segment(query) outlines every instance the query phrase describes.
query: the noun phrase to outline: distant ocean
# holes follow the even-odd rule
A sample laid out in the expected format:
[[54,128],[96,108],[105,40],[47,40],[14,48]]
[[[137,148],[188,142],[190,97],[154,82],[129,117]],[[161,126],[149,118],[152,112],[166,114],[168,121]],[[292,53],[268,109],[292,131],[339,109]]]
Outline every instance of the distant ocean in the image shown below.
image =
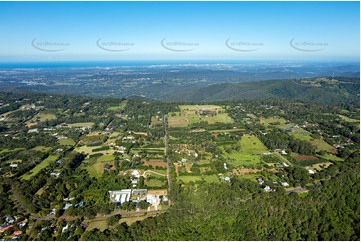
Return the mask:
[[139,66],[158,65],[195,64],[250,64],[258,62],[244,61],[208,61],[210,60],[204,61],[175,60],[173,61],[169,60],[163,61],[165,60],[155,60],[153,61],[43,61],[35,62],[37,61],[29,62],[0,62],[0,68],[12,69],[13,68],[80,68],[103,67],[128,66]]
[[[293,63],[304,64],[317,63],[326,65],[330,65],[345,64],[345,62],[339,61],[336,62],[332,61],[281,61],[269,60],[265,61],[257,60],[160,60],[140,61],[136,61],[133,60],[129,61],[43,61],[21,62],[8,62],[0,61],[0,69],[27,68],[84,68],[105,67],[128,66],[138,66],[161,65],[174,65],[197,64],[278,64]],[[359,63],[352,62],[347,64],[354,64],[359,65]]]

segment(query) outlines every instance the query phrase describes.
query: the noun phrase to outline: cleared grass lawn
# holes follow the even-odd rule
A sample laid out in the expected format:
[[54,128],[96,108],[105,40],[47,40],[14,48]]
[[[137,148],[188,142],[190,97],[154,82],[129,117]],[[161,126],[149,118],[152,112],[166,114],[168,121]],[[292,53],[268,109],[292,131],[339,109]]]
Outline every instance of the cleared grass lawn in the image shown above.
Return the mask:
[[186,127],[188,125],[189,121],[187,117],[185,116],[178,116],[179,114],[179,112],[176,112],[177,116],[173,116],[169,115],[168,118],[168,123],[169,127]]
[[224,109],[220,106],[216,105],[181,105],[178,107],[182,110],[180,111],[184,111],[188,109],[190,111],[195,111],[201,109],[208,109],[206,110],[217,111],[222,110]]
[[35,120],[33,121],[37,121],[38,118],[41,121],[39,122],[43,122],[47,120],[52,120],[56,119],[56,115],[54,114],[44,113],[40,113],[36,115],[35,115],[33,119]]
[[100,157],[97,159],[97,162],[105,162],[114,160],[116,158],[112,155],[104,155]]
[[5,153],[9,153],[22,150],[25,150],[25,148],[16,148],[14,149],[4,149],[0,151],[0,155]]
[[84,164],[84,168],[83,169],[87,170],[90,177],[93,177],[100,178],[104,172],[104,165],[108,163],[109,161],[113,161],[115,157],[112,155],[104,155],[100,157],[96,159],[97,158],[92,158],[89,160],[89,164]]
[[223,155],[227,158],[232,158],[228,162],[234,166],[239,167],[239,166],[248,165],[254,165],[260,162],[261,160],[261,156],[263,153],[268,151],[267,149],[260,140],[256,137],[252,135],[243,135],[241,141],[240,140],[241,149],[239,152],[235,151],[231,152],[233,153],[226,153],[225,151]]
[[119,105],[120,106],[114,106],[107,108],[107,110],[114,111],[119,111],[123,110],[126,106],[127,104],[127,100],[122,101]]
[[176,180],[181,180],[185,183],[188,183],[192,181],[193,182],[200,181],[202,180],[201,176],[180,176],[176,178],[178,179]]
[[[121,218],[119,221],[120,224],[124,222],[125,222],[129,225],[130,225],[135,222],[138,221],[140,221],[153,216],[155,215],[145,215],[143,216],[131,217],[125,218]],[[158,206],[158,209],[160,209],[160,206]]]
[[149,181],[145,180],[145,185],[149,186],[150,187],[161,187],[165,185],[165,182],[155,179],[151,179],[147,180]]
[[63,138],[65,139],[61,139],[57,142],[61,145],[67,146],[71,146],[75,145],[75,141],[73,139],[69,138]]
[[322,139],[314,139],[311,137],[311,133],[299,127],[293,127],[296,125],[291,123],[291,124],[278,125],[277,127],[278,127],[284,130],[293,130],[289,134],[296,138],[296,139],[306,141],[312,144],[316,149],[316,151],[320,151],[322,150],[334,153],[336,153],[336,149]]
[[32,150],[44,152],[48,152],[51,148],[52,147],[39,146],[35,146],[37,147],[32,148]]
[[241,129],[235,128],[237,129],[232,129],[218,130],[211,130],[208,132],[213,133],[227,133],[239,131],[245,131],[245,129]]
[[311,137],[309,132],[305,131],[301,133],[294,133],[296,132],[289,133],[297,139],[305,141],[307,141],[313,145],[316,149],[316,151],[318,151],[322,150],[334,153],[336,153],[336,149],[332,146],[323,140],[321,139],[314,139]]
[[115,151],[113,149],[103,150],[93,152],[93,150],[95,150],[104,146],[92,146],[82,145],[84,146],[77,147],[76,146],[75,151],[80,153],[85,152],[83,153],[91,155],[96,153],[100,153],[106,156],[108,155],[112,155]]
[[345,160],[341,158],[334,155],[320,155],[318,156],[327,160],[334,161],[343,161]]
[[328,162],[323,162],[325,163],[320,163],[312,165],[313,166],[310,166],[318,171],[325,169],[320,167],[322,166],[326,166],[324,167],[326,168],[333,164],[334,163]]
[[120,134],[120,132],[114,132],[108,137],[111,138],[115,138],[119,136]]
[[[204,121],[209,123],[207,124],[213,124],[218,122],[223,123],[234,123],[233,118],[229,117],[227,113],[218,113],[220,111],[225,111],[221,106],[213,105],[180,105],[181,112],[174,112],[169,114],[168,119],[168,123],[170,127],[185,127],[190,124],[198,123]],[[199,110],[215,111],[217,114],[213,115],[199,115],[195,113]],[[176,116],[172,116],[173,113]]]
[[358,123],[361,121],[354,119],[353,119],[343,115],[338,114],[338,116],[342,119],[347,122]]
[[230,117],[229,117],[227,113],[220,113],[222,114],[217,114],[213,116],[203,116],[199,117],[199,116],[195,114],[187,115],[190,124],[203,122],[204,121],[208,123],[209,124],[214,124],[218,122],[221,123],[234,123],[233,119]]
[[243,135],[241,141],[240,140],[241,146],[241,150],[245,152],[257,154],[261,154],[268,151],[267,149],[260,140],[256,137],[252,135]]
[[52,155],[50,156],[44,160],[39,164],[35,167],[29,172],[21,176],[21,178],[25,180],[29,180],[30,178],[34,176],[38,173],[44,168],[48,166],[50,163],[51,162],[56,160],[58,156]]
[[82,123],[76,123],[68,124],[68,126],[73,128],[80,127],[90,127],[90,128],[95,124],[92,122],[86,122]]
[[272,125],[278,122],[279,124],[277,125],[284,125],[287,121],[285,119],[278,117],[265,118],[261,117],[260,119],[260,123],[264,125]]
[[86,231],[90,231],[95,228],[100,229],[98,230],[103,231],[108,228],[107,219],[106,217],[102,218],[99,218],[92,220],[86,229]]
[[220,181],[217,175],[204,175],[203,177],[205,181],[210,182],[208,183],[216,182],[214,183],[220,182]]

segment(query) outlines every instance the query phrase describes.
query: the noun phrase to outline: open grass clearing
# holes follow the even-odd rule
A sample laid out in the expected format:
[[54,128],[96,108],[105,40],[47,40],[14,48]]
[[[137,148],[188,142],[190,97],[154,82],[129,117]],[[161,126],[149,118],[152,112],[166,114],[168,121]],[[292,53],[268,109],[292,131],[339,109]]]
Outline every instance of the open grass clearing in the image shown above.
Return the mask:
[[69,138],[62,138],[64,139],[59,139],[58,142],[60,145],[67,146],[71,146],[75,145],[75,141],[73,139]]
[[37,146],[33,148],[32,149],[32,150],[44,152],[44,153],[49,151],[51,148],[52,147],[41,146]]
[[200,181],[202,180],[202,177],[200,176],[181,176],[177,177],[177,180],[180,180],[184,182],[185,183]]
[[152,166],[153,168],[160,167],[167,168],[167,164],[161,160],[146,160],[144,161],[143,161],[145,166]]
[[319,155],[319,157],[320,157],[327,160],[334,161],[344,161],[344,159],[336,156],[334,155]]
[[[318,171],[322,170],[328,167],[334,163],[331,162],[326,162],[322,163],[318,163],[311,166],[311,168],[312,168]],[[323,167],[323,168],[321,167],[322,165]]]
[[166,182],[155,179],[151,179],[147,180],[147,178],[145,181],[145,185],[149,187],[161,187],[167,184],[166,183]]
[[[129,225],[130,225],[137,221],[141,221],[147,218],[155,216],[153,215],[142,215],[144,216],[131,217],[121,218],[119,221],[120,224],[124,222],[125,222]],[[158,206],[158,210],[160,207],[161,206]]]
[[268,118],[260,117],[260,123],[263,125],[268,125],[266,126],[273,125],[284,125],[287,121],[285,119],[278,117],[272,117]]
[[15,148],[13,149],[4,149],[0,151],[0,155],[6,153],[17,152],[15,151],[25,150],[25,148]]
[[81,123],[76,123],[68,124],[68,127],[75,128],[79,128],[84,127],[91,128],[94,124],[94,122],[85,122]]
[[93,229],[100,229],[98,230],[103,231],[108,228],[107,218],[105,217],[103,218],[97,218],[91,221],[90,223],[86,229],[86,231],[91,231]]
[[235,128],[236,129],[232,129],[216,130],[211,130],[208,132],[213,133],[227,133],[241,131],[245,131],[245,129]]
[[220,182],[220,181],[217,175],[205,175],[204,174],[203,179],[209,183],[216,182],[214,183]]
[[112,111],[119,111],[123,110],[126,106],[128,101],[127,100],[123,100],[123,102],[122,100],[118,106],[112,106],[108,108],[107,109],[107,110]]
[[51,155],[45,159],[39,164],[36,166],[30,171],[21,176],[21,178],[25,180],[29,180],[32,177],[39,173],[43,168],[47,167],[50,163],[51,162],[56,160],[57,158],[57,156],[53,155]]
[[231,153],[223,152],[223,156],[230,159],[227,162],[236,167],[244,166],[245,165],[255,165],[259,163],[260,163],[262,154],[268,151],[267,149],[260,140],[256,137],[252,135],[244,135],[241,140],[240,142],[241,150],[239,151],[232,151]]

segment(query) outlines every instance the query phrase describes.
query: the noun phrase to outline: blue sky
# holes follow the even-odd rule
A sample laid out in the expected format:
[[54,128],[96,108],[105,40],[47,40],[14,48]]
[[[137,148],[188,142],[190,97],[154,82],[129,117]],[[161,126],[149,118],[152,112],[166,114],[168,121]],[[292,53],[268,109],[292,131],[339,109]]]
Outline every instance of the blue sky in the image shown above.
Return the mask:
[[359,2],[0,2],[0,61],[57,60],[198,60],[335,60],[358,60],[360,49],[360,29]]

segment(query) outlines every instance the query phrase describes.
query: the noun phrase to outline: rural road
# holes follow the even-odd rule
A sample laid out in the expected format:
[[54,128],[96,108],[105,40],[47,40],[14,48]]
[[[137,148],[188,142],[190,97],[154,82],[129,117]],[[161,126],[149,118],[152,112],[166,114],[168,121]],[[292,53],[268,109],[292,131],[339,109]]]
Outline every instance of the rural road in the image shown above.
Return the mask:
[[[168,129],[167,124],[168,120],[168,116],[169,115],[165,114],[163,119],[163,123],[165,131],[164,141],[165,147],[165,155],[167,162],[167,170],[168,188],[168,194],[170,193],[171,187],[170,167],[171,162],[169,158],[168,157]],[[168,195],[169,206],[170,204],[171,206],[171,200]]]

